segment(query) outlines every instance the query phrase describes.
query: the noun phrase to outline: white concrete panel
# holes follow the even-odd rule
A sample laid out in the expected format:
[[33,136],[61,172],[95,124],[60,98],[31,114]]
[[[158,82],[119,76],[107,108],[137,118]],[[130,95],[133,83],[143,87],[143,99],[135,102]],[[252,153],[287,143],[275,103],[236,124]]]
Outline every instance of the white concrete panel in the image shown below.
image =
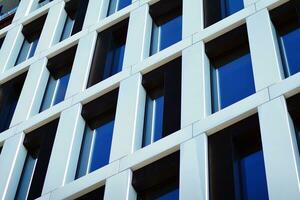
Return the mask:
[[113,176],[107,179],[105,186],[105,189],[104,200],[122,199],[123,200],[136,200],[136,193],[132,185],[131,186],[132,176],[132,171],[129,169],[128,169]]
[[129,20],[129,22],[127,34],[126,44],[124,56],[123,67],[129,67],[139,62],[145,58],[148,57],[149,53],[151,37],[152,21],[151,17],[149,13],[149,6],[146,4],[131,12]]
[[93,58],[96,40],[97,38],[97,34],[96,32],[92,32],[85,36],[80,39],[77,48],[76,53],[73,64],[67,91],[66,94],[66,98],[68,98],[82,91],[86,88],[90,70],[91,63]]
[[204,13],[203,6],[203,1],[201,0],[183,0],[183,11],[182,15],[183,17],[183,21],[182,38],[185,38],[192,35],[197,32],[203,29],[204,29],[204,18],[203,11]]
[[3,147],[0,158],[0,198],[1,200],[8,199],[6,200],[13,199],[14,199],[14,197],[22,171],[27,152],[24,146],[23,147],[24,134],[22,133],[18,133],[18,134],[6,140]]
[[30,67],[25,80],[22,91],[20,95],[18,103],[10,126],[14,126],[26,120],[31,116],[38,113],[40,108],[40,104],[41,104],[44,92],[45,89],[47,84],[49,73],[46,67],[47,59],[42,59],[35,63],[31,66]]
[[205,133],[203,133],[195,138],[186,142],[181,144],[180,151],[180,199],[184,200],[188,199],[192,200],[193,199],[209,200],[209,187],[208,189],[209,184],[208,179],[209,181],[208,172],[208,154],[207,137]]
[[290,117],[288,113],[284,97],[279,97],[265,104],[261,105],[258,109],[261,133],[263,151],[265,163],[267,181],[269,198],[273,200],[277,200],[288,199],[292,200],[300,199],[299,182],[299,154],[297,146],[295,131]]
[[22,33],[21,33],[23,25],[18,25],[9,31],[6,35],[6,37],[3,44],[1,48],[0,55],[0,74],[9,68],[13,67],[17,58],[24,39],[24,37]]
[[70,182],[74,180],[75,175],[77,167],[77,162],[79,155],[81,147],[81,143],[84,131],[85,122],[81,115],[81,104],[77,104],[68,109],[63,111],[61,114],[52,151],[45,180],[42,194],[45,194]]
[[281,60],[275,31],[273,26],[270,20],[270,17],[267,9],[265,9],[247,18],[247,26],[249,42],[253,69],[256,90],[258,91],[280,81],[283,77]]
[[41,33],[39,42],[35,53],[39,53],[48,49],[54,44],[60,41],[60,37],[64,27],[65,21],[67,15],[65,10],[64,8],[65,4],[63,0],[62,2],[59,3],[50,8],[42,31]]
[[17,21],[27,15],[30,11],[33,5],[35,0],[21,0],[18,7],[17,11],[14,17],[13,22]]
[[[122,81],[120,85],[119,92],[114,128],[113,135],[112,145],[110,157],[110,162],[121,158],[127,155],[140,148],[143,129],[143,116],[145,104],[145,91],[142,86],[142,74],[136,74],[129,78]],[[137,138],[141,141],[136,141]]]
[[210,87],[210,66],[207,57],[205,53],[205,47],[203,42],[199,42],[183,50],[182,55],[182,92],[181,99],[182,97],[181,110],[181,128],[191,124],[196,121],[203,119],[211,113]]

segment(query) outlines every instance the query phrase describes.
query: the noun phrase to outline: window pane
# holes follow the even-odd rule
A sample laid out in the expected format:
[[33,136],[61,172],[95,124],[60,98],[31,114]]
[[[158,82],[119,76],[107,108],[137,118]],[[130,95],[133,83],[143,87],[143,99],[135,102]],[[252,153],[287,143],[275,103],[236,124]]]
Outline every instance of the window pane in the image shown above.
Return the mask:
[[164,111],[163,113],[164,107],[164,96],[161,96],[154,100],[155,102],[155,111],[154,118],[155,116],[154,123],[154,142],[162,138],[163,136],[163,117]]
[[40,113],[41,112],[47,109],[53,105],[55,91],[57,86],[57,80],[56,80],[51,76],[50,76],[48,81],[45,93],[43,99],[42,104],[40,109]]
[[124,56],[125,44],[117,46],[114,43],[111,48],[112,49],[108,51],[106,56],[106,60],[104,70],[103,80],[121,71],[122,69],[123,62]]
[[283,59],[282,59],[285,66],[285,68],[286,76],[290,76],[300,71],[300,44],[300,28],[298,28],[289,33],[288,33],[280,38],[280,42],[282,46]]
[[54,105],[63,101],[64,100],[67,88],[70,76],[70,74],[67,74],[65,75],[58,80],[59,81],[57,90],[55,98]]
[[254,80],[253,76],[251,60],[250,54],[247,54],[235,60],[216,69],[217,73],[217,84],[219,92],[220,105],[221,109],[226,107],[252,94],[255,92]]
[[72,32],[75,20],[73,20],[68,16],[67,16],[63,31],[61,37],[60,41],[62,41],[67,38],[70,37]]
[[240,166],[242,181],[241,183],[242,187],[243,195],[246,197],[243,199],[252,200],[268,200],[267,183],[266,184],[265,172],[263,154],[262,150],[257,152],[253,153],[245,157],[240,160]]
[[131,0],[119,0],[118,10],[122,10],[121,9],[126,7],[131,4]]
[[154,102],[151,98],[152,97],[147,96],[146,102],[145,113],[144,123],[143,138],[142,147],[144,147],[152,143],[153,124]]
[[177,188],[174,190],[170,191],[163,195],[159,197],[155,198],[155,200],[179,200],[179,189]]
[[32,58],[30,57],[34,56],[34,54],[36,50],[37,45],[39,40],[39,38],[35,39],[31,44],[30,51],[28,58]]
[[160,50],[162,50],[181,40],[182,36],[182,16],[179,16],[175,18],[165,23],[166,24],[161,25],[161,29]]
[[91,172],[104,166],[109,163],[109,159],[111,146],[112,138],[113,133],[114,121],[111,121],[97,128],[94,134],[96,134],[95,136],[93,148],[92,157],[90,168],[90,172]]
[[15,65],[19,64],[24,61],[28,58],[29,52],[31,45],[25,38],[20,51]]
[[222,0],[222,9],[224,13],[222,14],[224,18],[225,17],[226,17],[239,11],[240,9],[241,11],[244,7],[243,0]]
[[28,195],[30,183],[32,178],[33,174],[37,159],[32,157],[30,154],[27,154],[22,173],[19,183],[15,198],[15,200],[21,200],[26,199],[27,195]]
[[78,161],[78,165],[76,174],[76,178],[79,178],[87,174],[88,172],[89,167],[90,163],[91,147],[93,139],[94,133],[93,129],[92,131],[88,126],[86,126],[81,146],[80,156]]
[[152,55],[158,52],[160,48],[160,30],[161,30],[159,26],[157,26],[154,22],[152,28],[151,44],[150,55]]
[[107,16],[108,16],[116,12],[117,5],[118,1],[117,3],[118,0],[110,0],[109,5],[108,13]]

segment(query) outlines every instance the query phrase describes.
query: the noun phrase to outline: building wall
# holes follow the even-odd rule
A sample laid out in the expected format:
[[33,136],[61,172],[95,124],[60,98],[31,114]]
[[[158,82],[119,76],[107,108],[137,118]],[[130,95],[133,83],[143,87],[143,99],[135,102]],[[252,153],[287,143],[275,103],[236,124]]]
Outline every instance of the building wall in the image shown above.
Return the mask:
[[[256,113],[259,115],[269,195],[270,200],[293,199],[300,199],[299,186],[299,154],[295,146],[296,142],[286,104],[286,99],[298,93],[300,88],[300,73],[283,79],[278,49],[274,42],[275,35],[268,11],[286,2],[286,0],[244,0],[245,8],[229,17],[207,28],[203,24],[203,4],[201,0],[183,0],[183,40],[151,57],[144,56],[149,47],[150,35],[152,25],[148,13],[150,5],[158,0],[133,0],[131,5],[107,18],[104,18],[108,7],[108,0],[90,0],[82,31],[59,43],[59,34],[63,27],[66,14],[64,10],[65,0],[55,0],[43,7],[37,7],[38,0],[21,0],[12,24],[0,30],[0,37],[5,37],[0,53],[0,83],[2,84],[27,71],[27,76],[9,129],[0,134],[0,143],[2,150],[0,157],[0,196],[4,199],[12,199],[16,190],[27,151],[23,146],[24,137],[29,132],[59,117],[59,123],[42,195],[39,199],[73,199],[105,184],[105,200],[134,199],[136,195],[131,185],[132,172],[180,149],[180,200],[209,199],[209,178],[207,138],[220,130]],[[211,114],[209,62],[205,53],[205,43],[241,25],[247,24],[256,92],[250,96],[218,112]],[[142,75],[180,56],[182,57],[182,90],[181,129],[174,133],[142,149],[137,148],[140,139],[144,94],[141,87]],[[85,123],[81,115],[82,105],[93,100],[118,87],[119,94],[110,163],[104,167],[74,181],[74,173],[80,148],[78,136],[83,132]],[[129,16],[129,24],[124,64],[121,72],[85,90],[97,36],[97,33],[115,24]],[[49,75],[46,67],[48,59],[76,44],[78,47],[65,100],[41,113],[37,113]],[[35,55],[26,61],[16,66],[13,61],[17,56],[23,41],[22,26],[45,13],[48,14]]]

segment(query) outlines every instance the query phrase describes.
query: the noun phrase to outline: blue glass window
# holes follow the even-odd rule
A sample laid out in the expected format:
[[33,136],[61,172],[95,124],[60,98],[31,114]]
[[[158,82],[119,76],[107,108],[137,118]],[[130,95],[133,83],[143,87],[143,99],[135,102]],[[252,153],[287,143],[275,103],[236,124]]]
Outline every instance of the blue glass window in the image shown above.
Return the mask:
[[176,17],[171,19],[162,24],[158,25],[154,22],[153,23],[152,33],[151,44],[151,49],[150,54],[152,55],[176,43],[181,40],[182,36],[182,16],[178,16]]
[[213,108],[214,112],[215,112],[228,106],[254,93],[255,93],[255,88],[250,54],[246,54],[232,61],[221,66],[212,66],[212,70],[213,102]]
[[24,82],[27,74],[23,74],[1,85],[0,86],[0,132],[4,131],[9,128],[12,119],[14,114],[23,85]]
[[284,69],[286,77],[293,75],[299,72],[300,70],[300,43],[300,27],[297,28],[281,36],[279,36],[279,42],[281,47],[282,59],[284,67]]
[[224,18],[233,14],[244,8],[243,0],[221,0],[222,17]]
[[42,103],[40,110],[40,112],[45,110],[51,107],[52,106],[57,104],[64,100],[67,88],[70,75],[69,72],[58,79],[53,78],[55,77],[50,76],[48,81],[46,89]]
[[209,136],[208,140],[210,177],[210,199],[214,200],[225,199],[229,199],[238,200],[242,199],[253,200],[268,200],[268,194],[264,161],[263,150],[262,148],[258,115],[256,114]]
[[27,154],[27,155],[23,169],[22,173],[17,190],[15,197],[15,200],[23,200],[27,198],[29,193],[30,185],[30,183],[32,179],[35,167],[37,162],[37,158],[32,157],[30,154]]
[[162,138],[163,136],[163,120],[164,100],[164,96],[160,96],[154,99],[151,99],[151,97],[147,97],[146,102],[145,114],[144,125],[143,142],[142,147],[146,146]]
[[109,7],[107,15],[108,16],[126,7],[131,4],[131,0],[110,0]]
[[242,193],[244,197],[244,199],[253,200],[267,200],[268,198],[267,183],[266,184],[265,171],[264,164],[263,153],[262,151],[258,151],[256,152],[248,155],[244,157],[239,160],[240,177],[240,181],[239,185],[241,186]]
[[15,65],[19,64],[26,60],[30,58],[34,55],[39,39],[39,38],[36,39],[31,42],[30,42],[27,40],[25,38],[23,43],[17,59]]
[[106,59],[105,61],[104,68],[103,79],[105,79],[121,71],[122,69],[122,68],[124,57],[125,44],[119,44],[112,41],[111,46],[106,55]]
[[71,18],[71,17],[67,15],[67,16],[64,27],[60,40],[61,41],[62,41],[67,38],[71,36],[75,21],[75,20]]
[[102,124],[97,129],[91,130],[88,125],[86,127],[82,144],[81,151],[78,163],[76,178],[78,178],[85,175],[106,165],[109,163],[110,152],[113,132],[114,124],[114,120]]

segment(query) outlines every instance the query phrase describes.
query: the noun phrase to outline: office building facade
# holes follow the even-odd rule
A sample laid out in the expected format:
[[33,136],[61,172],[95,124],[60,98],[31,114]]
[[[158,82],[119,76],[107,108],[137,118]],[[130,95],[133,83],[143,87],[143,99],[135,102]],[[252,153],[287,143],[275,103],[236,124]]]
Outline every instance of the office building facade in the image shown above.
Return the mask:
[[299,183],[300,113],[300,0],[25,0],[7,1],[1,1],[0,36],[0,199],[21,199],[59,200],[63,199],[128,200],[217,200],[230,199],[265,200],[300,199]]

